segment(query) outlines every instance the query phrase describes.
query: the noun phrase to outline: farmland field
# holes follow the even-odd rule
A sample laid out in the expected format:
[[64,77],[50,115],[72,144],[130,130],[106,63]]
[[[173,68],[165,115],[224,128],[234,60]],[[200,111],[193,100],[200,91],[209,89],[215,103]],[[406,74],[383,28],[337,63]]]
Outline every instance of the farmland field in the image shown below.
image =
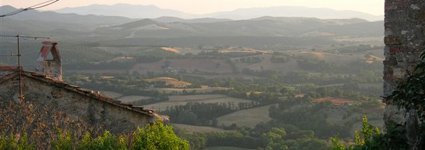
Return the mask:
[[144,106],[146,108],[161,111],[165,110],[168,107],[182,105],[184,105],[190,102],[207,103],[236,103],[234,104],[243,103],[251,103],[252,101],[250,100],[235,98],[223,95],[215,94],[212,94],[208,95],[194,95],[174,96],[170,96],[168,101],[152,104]]
[[116,92],[110,91],[102,91],[101,94],[102,94],[109,97],[116,99],[122,96],[122,94]]
[[140,101],[146,100],[151,98],[152,97],[141,96],[134,95],[130,96],[125,96],[118,98],[120,99],[117,99],[123,103],[134,103]]
[[159,93],[166,94],[183,94],[184,92],[195,93],[199,93],[197,94],[204,93],[210,93],[216,91],[223,91],[231,89],[232,88],[220,87],[213,87],[203,86],[200,88],[156,88],[146,90],[148,91],[158,91]]
[[209,147],[204,150],[253,150],[251,149],[242,148],[236,147],[226,147],[222,146],[224,147]]
[[217,118],[219,126],[220,125],[224,125],[228,126],[234,124],[238,126],[254,127],[258,124],[262,122],[266,123],[272,119],[269,116],[269,108],[274,105],[267,105],[269,106],[264,106],[255,108],[238,111],[227,115],[222,116],[218,118]]
[[191,83],[184,81],[179,80],[174,78],[168,77],[158,77],[150,79],[145,79],[145,81],[150,82],[161,82],[165,83],[166,86],[177,87],[186,87],[191,85]]
[[190,134],[195,133],[202,133],[219,132],[231,132],[230,130],[226,130],[218,128],[202,126],[197,126],[182,124],[172,124],[172,126],[178,129],[183,130]]
[[223,59],[168,59],[152,63],[143,63],[137,64],[132,68],[130,72],[137,72],[143,74],[147,73],[148,72],[160,72],[165,69],[170,69],[180,71],[194,72],[198,72],[223,73],[232,73],[233,71],[231,65],[228,63]]
[[353,101],[348,99],[338,98],[329,97],[326,97],[322,98],[316,99],[311,102],[316,103],[320,103],[329,102],[333,104],[334,105],[339,105],[352,104],[355,102]]

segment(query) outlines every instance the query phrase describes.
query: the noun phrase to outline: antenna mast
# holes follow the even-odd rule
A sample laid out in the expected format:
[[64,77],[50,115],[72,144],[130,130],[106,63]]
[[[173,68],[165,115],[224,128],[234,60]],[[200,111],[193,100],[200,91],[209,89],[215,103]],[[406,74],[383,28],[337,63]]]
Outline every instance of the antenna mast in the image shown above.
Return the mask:
[[21,102],[24,100],[22,85],[22,72],[23,68],[21,64],[21,60],[20,45],[20,36],[18,35],[16,35],[17,43],[17,50],[18,54],[17,52],[18,64],[18,73],[19,87],[18,85],[19,89],[19,95],[18,97]]
[[[20,36],[19,34],[15,36],[5,35],[0,35],[0,37],[16,37],[17,43],[17,55],[9,55],[12,56],[17,56],[18,65],[17,69],[19,76],[19,100],[22,101],[24,100],[22,82],[22,72],[23,68],[21,62],[20,43],[20,38],[35,38],[33,39],[41,38],[45,38],[50,39],[47,37],[40,37],[24,36]],[[11,12],[5,14],[1,14],[0,17],[1,18],[14,15],[21,13],[25,11],[32,10],[48,6],[59,1],[60,0],[50,0],[25,8],[21,9]]]
[[8,35],[0,35],[0,37],[11,38],[16,38],[17,45],[16,43],[17,49],[17,54],[15,55],[3,55],[6,56],[16,56],[17,58],[17,66],[15,70],[17,71],[18,75],[18,82],[19,93],[18,97],[20,101],[23,101],[24,99],[23,89],[22,76],[23,67],[22,64],[21,57],[20,40],[21,38],[32,39],[51,39],[48,37],[44,37],[28,36],[14,35],[16,36]]

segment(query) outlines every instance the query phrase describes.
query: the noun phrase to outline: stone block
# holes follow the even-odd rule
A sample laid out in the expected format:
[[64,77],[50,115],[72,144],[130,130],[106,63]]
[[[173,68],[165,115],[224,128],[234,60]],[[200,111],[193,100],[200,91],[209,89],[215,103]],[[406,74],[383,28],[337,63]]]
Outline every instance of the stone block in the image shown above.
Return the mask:
[[393,74],[384,74],[383,80],[384,79],[386,81],[393,82],[394,81],[394,77]]
[[391,29],[387,28],[385,30],[385,36],[390,36],[394,35],[393,31]]
[[386,61],[385,59],[384,61],[384,65],[389,66],[396,66],[398,63],[395,57],[387,57]]
[[394,0],[394,3],[393,4],[397,6],[397,9],[402,9],[402,10],[407,8],[411,5],[408,5],[411,3],[410,0]]
[[425,9],[421,9],[420,11],[419,9],[419,13],[415,16],[418,17],[416,19],[421,22],[425,22]]
[[415,55],[410,55],[406,57],[407,61],[407,63],[412,64],[417,64],[419,60],[419,56]]
[[401,50],[401,48],[399,47],[390,47],[389,50],[390,54],[392,55],[400,52]]
[[410,7],[411,9],[416,10],[420,10],[420,7],[416,4],[411,4]]
[[402,44],[401,41],[398,37],[394,36],[388,36],[384,38],[384,40],[385,44],[390,45],[400,45]]
[[391,0],[393,1],[387,0],[385,4],[385,11],[394,10],[402,9],[406,9],[409,5],[409,1],[411,0]]
[[391,74],[392,75],[393,74],[393,70],[392,67],[386,66],[384,68],[384,74]]
[[393,78],[398,79],[403,79],[405,77],[406,73],[406,71],[402,68],[393,68]]
[[397,8],[397,6],[391,3],[386,3],[385,7],[385,11],[396,10]]

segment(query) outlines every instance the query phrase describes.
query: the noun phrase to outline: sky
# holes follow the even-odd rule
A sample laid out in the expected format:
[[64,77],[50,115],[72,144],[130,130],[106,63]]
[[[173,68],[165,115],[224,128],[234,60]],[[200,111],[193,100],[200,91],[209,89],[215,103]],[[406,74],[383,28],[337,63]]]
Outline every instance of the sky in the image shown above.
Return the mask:
[[[104,4],[111,5],[119,3],[123,3],[141,5],[154,5],[160,7],[160,8],[177,10],[188,13],[197,14],[203,14],[221,11],[229,11],[241,8],[263,7],[278,6],[301,6],[317,8],[329,8],[337,10],[351,10],[363,12],[375,15],[384,15],[384,0],[60,0],[59,2],[41,9],[44,10],[55,10],[67,7],[73,7],[84,6],[94,4]],[[0,5],[11,5],[15,7],[22,8],[46,1],[47,0],[0,0]]]

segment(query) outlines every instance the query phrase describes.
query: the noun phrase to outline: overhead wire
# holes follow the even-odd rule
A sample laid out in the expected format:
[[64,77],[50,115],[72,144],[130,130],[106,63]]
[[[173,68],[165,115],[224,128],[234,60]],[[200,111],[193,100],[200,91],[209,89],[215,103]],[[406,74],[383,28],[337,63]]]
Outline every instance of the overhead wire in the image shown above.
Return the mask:
[[33,5],[29,7],[24,8],[14,11],[4,14],[0,15],[0,19],[1,18],[14,15],[18,14],[25,11],[32,10],[48,6],[59,1],[60,0],[49,0],[47,1]]
[[[4,21],[3,18],[21,13],[26,11],[33,10],[45,7],[55,3],[59,1],[60,0],[48,0],[43,2],[42,2],[28,7],[19,9],[15,11],[10,12],[3,14],[0,15],[0,23],[1,25]],[[6,38],[10,38],[14,37],[27,39],[32,38],[35,40],[40,39],[51,39],[48,37],[40,37],[32,36],[8,35],[0,34],[0,37]],[[1,54],[0,56],[14,56],[16,55],[11,52],[11,54]],[[9,58],[11,57],[7,57],[8,59],[7,61],[9,62]]]

